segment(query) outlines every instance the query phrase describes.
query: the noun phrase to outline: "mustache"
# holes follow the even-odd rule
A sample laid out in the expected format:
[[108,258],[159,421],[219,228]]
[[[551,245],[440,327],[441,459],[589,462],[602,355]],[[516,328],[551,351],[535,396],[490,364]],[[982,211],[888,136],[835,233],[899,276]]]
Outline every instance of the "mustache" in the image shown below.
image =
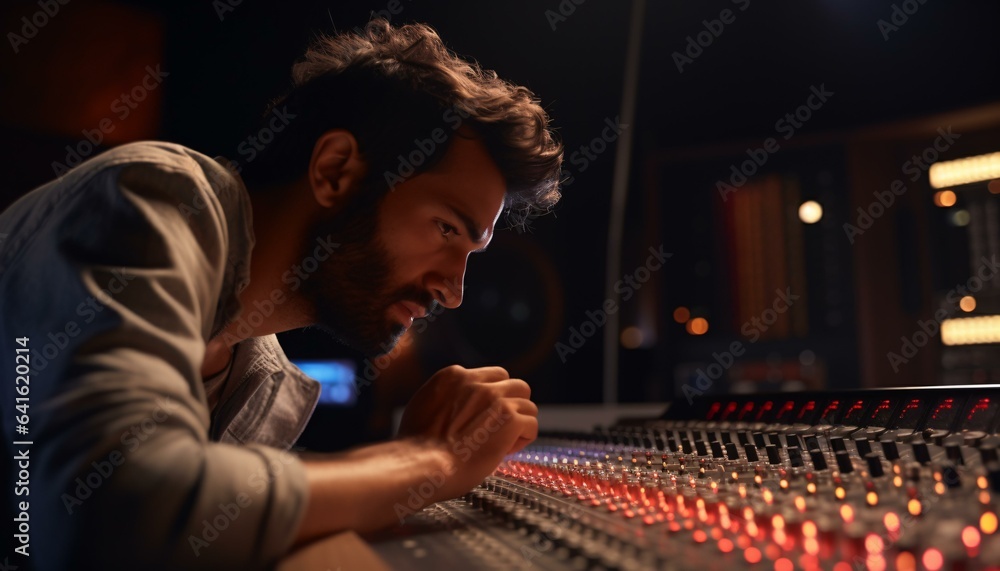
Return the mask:
[[426,309],[428,314],[433,313],[440,304],[431,293],[421,288],[414,286],[406,286],[397,291],[391,296],[389,305],[402,301],[409,301],[417,304]]

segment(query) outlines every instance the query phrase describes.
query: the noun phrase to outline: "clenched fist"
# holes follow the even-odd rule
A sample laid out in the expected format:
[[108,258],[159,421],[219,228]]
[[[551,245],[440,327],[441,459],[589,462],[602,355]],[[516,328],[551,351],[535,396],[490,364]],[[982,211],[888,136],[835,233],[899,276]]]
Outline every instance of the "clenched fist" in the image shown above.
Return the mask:
[[421,387],[407,405],[400,424],[399,437],[414,439],[445,450],[450,459],[450,472],[434,501],[458,496],[472,488],[493,472],[505,455],[518,451],[535,439],[538,433],[537,406],[529,400],[531,388],[522,379],[511,379],[507,371],[499,367],[468,369],[456,365],[440,370]]

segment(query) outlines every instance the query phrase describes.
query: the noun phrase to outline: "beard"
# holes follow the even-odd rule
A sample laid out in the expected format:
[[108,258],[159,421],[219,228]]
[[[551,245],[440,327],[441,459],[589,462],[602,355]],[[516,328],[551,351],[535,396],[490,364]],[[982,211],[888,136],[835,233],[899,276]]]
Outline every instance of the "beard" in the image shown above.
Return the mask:
[[[316,224],[311,235],[323,238],[327,236],[339,245],[327,260],[319,264],[314,276],[302,282],[302,296],[313,309],[316,326],[344,344],[371,358],[388,353],[393,349],[406,328],[386,315],[391,304],[406,300],[412,301],[430,310],[436,302],[427,291],[412,285],[392,288],[393,262],[385,245],[378,236],[378,207],[381,200],[366,198],[373,195],[372,189],[362,189],[346,210],[332,220]],[[304,248],[304,258],[311,255],[314,243],[309,241]]]

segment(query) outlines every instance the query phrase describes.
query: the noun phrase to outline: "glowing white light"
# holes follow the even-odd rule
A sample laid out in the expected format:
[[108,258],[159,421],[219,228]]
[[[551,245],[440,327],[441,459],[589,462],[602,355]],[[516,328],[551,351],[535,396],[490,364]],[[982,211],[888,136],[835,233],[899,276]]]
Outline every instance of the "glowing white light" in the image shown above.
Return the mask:
[[984,181],[1000,178],[1000,152],[936,163],[931,166],[929,171],[930,185],[936,189],[945,187]]
[[817,201],[806,201],[800,205],[798,213],[801,221],[807,224],[813,224],[817,222],[822,218],[823,212],[822,206]]
[[962,345],[996,343],[1000,343],[1000,315],[948,319],[942,322],[941,329],[942,342],[946,345]]

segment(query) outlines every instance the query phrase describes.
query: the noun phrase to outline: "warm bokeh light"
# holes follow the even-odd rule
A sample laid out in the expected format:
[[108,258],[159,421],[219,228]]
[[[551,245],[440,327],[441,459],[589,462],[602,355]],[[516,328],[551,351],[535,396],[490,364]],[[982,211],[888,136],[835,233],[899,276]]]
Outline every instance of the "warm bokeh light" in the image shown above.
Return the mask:
[[686,328],[688,333],[692,335],[704,335],[708,330],[708,321],[705,319],[700,317],[696,317],[687,322]]
[[985,512],[980,519],[980,528],[982,532],[989,535],[995,533],[998,527],[998,519],[995,513],[991,512]]
[[642,330],[635,326],[630,326],[621,331],[620,338],[622,346],[628,349],[636,349],[642,345],[644,338]]
[[878,503],[878,495],[875,491],[871,491],[866,494],[866,500],[869,506],[876,506]]
[[849,504],[845,504],[841,506],[840,511],[841,516],[845,522],[849,522],[853,521],[854,517],[854,510]]
[[673,313],[673,319],[678,323],[683,324],[687,322],[690,318],[690,312],[688,308],[683,306],[680,306],[675,309]]
[[923,565],[929,571],[939,571],[943,565],[943,558],[942,554],[938,549],[930,548],[925,551],[922,558]]
[[1000,342],[1000,315],[987,315],[983,316],[948,319],[944,320],[941,325],[941,337],[943,345],[963,345],[996,343]]
[[915,516],[919,515],[922,511],[922,507],[920,501],[915,498],[909,500],[908,505],[908,511],[911,515]]
[[957,201],[957,197],[953,190],[944,190],[936,192],[933,196],[934,205],[944,208],[954,206]]
[[880,554],[884,547],[883,539],[877,534],[872,533],[867,536],[865,540],[865,547],[867,552],[871,554]]
[[782,557],[775,561],[774,567],[775,571],[793,571],[794,565],[792,561],[788,558]]
[[979,530],[972,526],[968,526],[963,529],[961,536],[962,541],[966,548],[971,550],[978,547],[981,539]]
[[744,551],[744,556],[748,563],[754,564],[760,562],[762,555],[759,549],[751,546]]
[[939,188],[984,181],[1000,177],[1000,152],[949,161],[939,162],[932,165],[929,170],[930,185],[934,188]]
[[975,298],[972,296],[965,296],[960,299],[959,303],[959,307],[965,312],[971,312],[975,310],[977,304]]
[[801,204],[798,211],[799,217],[801,221],[807,224],[813,224],[821,220],[823,215],[823,211],[822,207],[818,202],[810,200]]
[[895,532],[899,530],[900,526],[900,520],[898,516],[893,512],[889,512],[884,515],[883,522],[887,530],[891,532]]
[[896,567],[897,571],[916,571],[916,558],[911,552],[902,552],[897,555],[896,562]]

